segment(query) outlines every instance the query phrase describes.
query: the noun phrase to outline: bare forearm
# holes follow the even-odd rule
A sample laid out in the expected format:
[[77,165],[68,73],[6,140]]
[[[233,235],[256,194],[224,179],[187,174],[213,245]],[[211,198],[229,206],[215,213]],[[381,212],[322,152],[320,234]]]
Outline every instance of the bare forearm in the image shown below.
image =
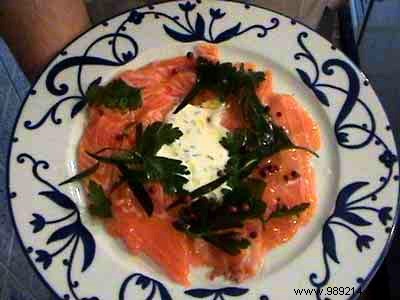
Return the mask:
[[89,26],[89,21],[83,0],[2,0],[0,3],[0,33],[5,39],[29,78],[35,78],[38,74],[56,52],[60,50],[67,43]]

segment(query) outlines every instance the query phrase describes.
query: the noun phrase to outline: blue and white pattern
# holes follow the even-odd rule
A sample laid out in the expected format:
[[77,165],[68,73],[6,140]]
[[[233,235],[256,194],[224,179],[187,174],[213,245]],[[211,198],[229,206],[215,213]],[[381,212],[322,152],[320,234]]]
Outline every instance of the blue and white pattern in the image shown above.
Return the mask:
[[[349,60],[327,42],[303,26],[283,16],[247,5],[226,1],[179,1],[136,9],[102,23],[67,47],[50,65],[29,93],[16,125],[9,158],[9,195],[17,231],[28,255],[41,277],[60,299],[83,300],[137,299],[160,300],[201,298],[217,300],[242,299],[292,299],[294,288],[314,288],[319,292],[330,286],[353,286],[358,290],[363,288],[375,271],[387,246],[397,217],[398,161],[389,125],[376,97],[368,82]],[[267,266],[258,277],[237,286],[222,281],[210,282],[204,278],[193,280],[193,287],[189,289],[174,284],[158,269],[142,260],[126,258],[126,251],[109,238],[100,225],[86,216],[83,191],[78,187],[61,187],[57,184],[75,172],[75,150],[83,124],[86,101],[84,94],[88,86],[105,82],[127,67],[142,65],[150,59],[169,57],[193,48],[197,41],[219,44],[230,59],[249,59],[273,69],[286,92],[299,94],[306,107],[321,120],[324,139],[332,149],[322,151],[320,165],[332,167],[334,175],[323,174],[321,180],[332,180],[331,184],[321,185],[321,220],[304,231],[305,240],[290,245],[301,254],[287,254],[275,265],[267,259]],[[348,299],[356,296],[322,294],[315,299]],[[350,271],[347,261],[355,261]],[[269,263],[273,271],[279,267],[280,272],[268,271]],[[353,167],[354,163],[359,164],[359,170]],[[369,256],[363,256],[368,250]]]
[[[254,24],[243,28],[242,22],[238,22],[235,26],[226,29],[218,34],[212,29],[215,22],[224,18],[226,14],[219,8],[216,9],[210,8],[209,13],[211,20],[207,26],[203,16],[199,13],[196,14],[196,20],[194,25],[190,20],[190,15],[198,4],[188,1],[185,3],[179,3],[178,7],[184,14],[184,21],[181,23],[179,15],[171,15],[155,10],[153,5],[146,11],[139,11],[135,9],[130,12],[125,20],[120,24],[115,32],[101,36],[94,40],[87,48],[83,55],[70,57],[62,60],[53,67],[46,76],[46,88],[53,96],[60,97],[38,121],[34,122],[30,120],[25,121],[24,125],[26,129],[36,129],[43,125],[49,118],[54,124],[58,125],[62,123],[62,119],[57,116],[57,111],[62,103],[69,101],[76,101],[70,112],[70,118],[74,118],[86,105],[82,83],[82,72],[84,67],[88,65],[111,66],[122,66],[133,60],[138,54],[138,45],[135,39],[126,33],[128,24],[132,24],[136,26],[140,25],[146,16],[152,16],[156,19],[163,18],[173,25],[162,24],[166,34],[176,41],[187,42],[203,41],[213,43],[221,43],[249,32],[255,31],[258,38],[265,38],[268,32],[279,26],[279,19],[275,17],[270,18],[269,24]],[[78,70],[76,83],[79,94],[66,96],[69,91],[69,86],[64,83],[56,85],[55,81],[58,75],[64,71],[77,66]],[[96,57],[91,55],[91,51],[100,44],[107,41],[110,46],[109,50],[112,54],[111,59],[106,59],[102,57]],[[117,48],[117,44],[124,40],[130,45],[122,50]],[[100,84],[102,79],[100,76],[89,84]],[[63,51],[60,55],[66,55],[67,51]],[[102,26],[109,26],[106,21]],[[36,90],[30,92],[35,94]]]
[[[373,183],[366,181],[355,181],[347,184],[338,193],[334,210],[324,224],[322,231],[322,242],[323,262],[325,266],[325,274],[320,277],[315,273],[311,273],[309,278],[312,285],[319,290],[328,284],[331,278],[330,265],[329,259],[337,264],[341,264],[336,249],[336,240],[334,228],[338,226],[344,228],[353,234],[355,241],[354,246],[361,252],[369,249],[375,238],[368,234],[360,234],[356,228],[373,225],[373,220],[369,221],[357,213],[361,211],[369,211],[375,213],[378,220],[384,226],[387,233],[392,231],[391,225],[393,206],[384,206],[377,208],[368,204],[369,200],[376,201],[381,191],[385,189],[389,182],[399,178],[393,176],[394,168],[398,158],[392,151],[384,140],[377,134],[375,117],[364,100],[359,99],[360,83],[357,72],[350,63],[339,59],[328,59],[320,66],[304,43],[308,36],[305,31],[298,34],[298,42],[303,51],[295,54],[295,60],[306,59],[311,61],[315,69],[314,79],[307,73],[300,68],[296,69],[301,79],[314,93],[322,105],[327,107],[331,104],[324,90],[334,89],[346,95],[345,101],[341,107],[334,125],[334,130],[338,145],[346,150],[359,151],[373,143],[383,149],[377,158],[382,164],[382,173],[375,180],[380,183],[371,191],[365,192],[354,198],[356,192]],[[332,77],[335,73],[335,67],[344,71],[348,78],[348,88],[324,83],[320,81],[320,70],[327,75]],[[366,112],[367,117],[361,124],[355,123],[348,118],[355,105],[360,105]],[[352,129],[365,134],[364,139],[353,142],[350,132]],[[364,279],[360,278],[356,281],[361,285]],[[365,86],[369,85],[368,81],[364,81]],[[317,298],[322,299],[318,294]],[[390,130],[390,126],[385,129]]]
[[225,288],[215,289],[207,289],[203,288],[197,289],[193,289],[185,291],[185,294],[195,298],[203,298],[217,300],[224,300],[229,298],[227,297],[235,297],[244,296],[249,290],[245,288],[233,287],[223,287]]
[[[46,198],[65,210],[65,215],[61,216],[56,219],[47,220],[43,215],[36,213],[32,214],[33,219],[29,222],[32,226],[32,233],[35,234],[41,231],[47,226],[55,227],[52,232],[46,242],[47,245],[60,241],[63,245],[51,253],[44,249],[35,249],[27,246],[26,251],[30,254],[36,253],[35,262],[38,264],[42,264],[43,270],[47,270],[53,264],[53,260],[62,258],[62,263],[65,267],[65,271],[69,290],[71,296],[68,294],[63,295],[65,299],[73,297],[73,299],[100,300],[96,297],[79,297],[75,290],[79,286],[79,282],[73,279],[72,269],[75,259],[78,244],[82,245],[83,257],[80,267],[81,272],[85,272],[91,265],[95,256],[96,248],[95,240],[92,235],[82,223],[79,211],[75,203],[68,196],[63,193],[56,187],[43,178],[39,173],[40,169],[46,170],[50,167],[48,162],[43,160],[38,161],[29,154],[23,153],[18,155],[17,162],[23,164],[28,160],[32,165],[32,173],[35,179],[39,181],[50,189],[39,192],[38,195]],[[13,193],[12,198],[18,196]],[[61,226],[56,227],[57,224],[64,224]]]
[[140,287],[143,290],[147,290],[148,287],[150,291],[147,295],[146,299],[173,300],[165,286],[160,282],[147,276],[138,273],[134,273],[126,278],[122,284],[119,293],[119,300],[126,300],[130,299],[132,295],[138,295],[137,291],[131,293],[130,296],[126,295],[126,291],[129,285],[133,282],[136,287]]

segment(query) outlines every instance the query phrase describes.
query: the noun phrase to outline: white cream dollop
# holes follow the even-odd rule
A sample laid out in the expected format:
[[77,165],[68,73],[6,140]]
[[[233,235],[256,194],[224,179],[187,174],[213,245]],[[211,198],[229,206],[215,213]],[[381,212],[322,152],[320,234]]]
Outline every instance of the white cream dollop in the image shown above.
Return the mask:
[[[226,163],[229,157],[226,149],[220,144],[220,140],[227,134],[227,130],[221,125],[221,119],[224,108],[223,104],[218,109],[205,108],[188,104],[184,109],[175,114],[170,114],[165,121],[180,129],[184,135],[170,145],[164,145],[156,155],[181,160],[189,169],[191,175],[187,175],[189,182],[184,185],[184,188],[190,191],[210,182],[218,177],[217,172],[224,169]],[[209,194],[218,198],[224,185]]]

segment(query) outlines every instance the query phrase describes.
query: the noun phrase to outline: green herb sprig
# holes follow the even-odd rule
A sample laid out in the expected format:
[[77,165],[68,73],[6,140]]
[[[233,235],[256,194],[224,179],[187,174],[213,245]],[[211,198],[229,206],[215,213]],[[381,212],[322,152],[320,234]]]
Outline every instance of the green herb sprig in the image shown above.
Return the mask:
[[[202,89],[208,89],[218,94],[222,102],[230,95],[234,95],[243,117],[249,127],[236,130],[225,137],[220,142],[229,153],[229,159],[225,167],[224,174],[191,192],[192,202],[181,207],[178,220],[173,224],[177,229],[185,232],[189,235],[198,238],[202,238],[224,251],[232,255],[238,255],[241,250],[250,246],[250,240],[240,236],[235,229],[243,227],[245,221],[251,219],[259,219],[264,223],[268,221],[264,219],[266,205],[261,196],[264,189],[264,182],[248,178],[256,166],[265,158],[284,150],[291,149],[297,149],[307,151],[318,157],[318,155],[309,149],[297,146],[291,140],[284,129],[276,125],[261,103],[256,93],[257,86],[265,79],[264,72],[245,71],[242,65],[238,70],[230,63],[213,63],[199,57],[197,64],[197,82],[193,89],[175,110],[176,114],[193,100]],[[275,218],[299,214],[310,206],[307,202],[289,209],[283,206],[278,208],[269,218]],[[224,191],[223,200],[218,202],[203,196],[221,186],[226,181],[230,189]],[[185,201],[178,201],[171,206],[184,205]],[[246,206],[246,212],[237,209]]]
[[184,176],[189,174],[187,167],[179,160],[162,157],[156,155],[163,145],[169,145],[182,136],[182,132],[178,128],[174,127],[170,124],[160,122],[156,122],[148,126],[143,132],[141,125],[137,129],[137,141],[136,148],[131,151],[125,151],[106,157],[90,154],[94,158],[101,162],[113,164],[118,167],[122,175],[122,179],[126,181],[143,208],[150,217],[153,213],[154,207],[153,203],[151,199],[143,185],[147,182],[158,181],[162,184],[166,192],[172,194],[184,194],[187,192],[183,189],[183,185],[189,180]]
[[[137,125],[137,143],[135,149],[131,150],[114,150],[113,154],[108,156],[100,155],[100,151],[96,153],[86,153],[100,163],[112,164],[118,168],[121,174],[121,182],[126,182],[147,214],[151,216],[154,209],[154,205],[149,195],[144,186],[145,183],[153,181],[159,181],[163,186],[166,192],[172,194],[185,194],[188,192],[183,189],[183,185],[189,180],[184,176],[189,174],[187,167],[179,160],[167,158],[155,155],[163,145],[171,144],[182,136],[182,132],[178,128],[174,127],[170,124],[159,122],[155,122],[143,130],[141,125]],[[95,170],[95,166],[82,172],[63,182],[63,184],[78,180],[91,175]],[[96,164],[96,170],[98,165]]]
[[245,71],[243,65],[238,69],[231,63],[214,63],[200,57],[197,60],[196,70],[197,74],[197,82],[193,88],[177,107],[173,113],[177,113],[181,110],[197,96],[199,92],[205,89],[210,90],[216,93],[223,102],[230,95],[237,95],[243,89],[252,88],[262,82],[265,78],[264,72],[259,72]]
[[102,186],[91,180],[90,180],[88,188],[89,192],[89,198],[91,201],[89,208],[89,212],[93,215],[103,218],[109,218],[112,216],[111,203],[109,199],[107,197],[102,187]]
[[301,213],[310,207],[310,203],[302,203],[289,208],[283,205],[279,206],[278,206],[277,210],[276,210],[271,214],[269,218],[277,218],[289,216],[299,216],[300,214]]
[[[223,190],[223,197],[222,201],[205,197],[200,198],[189,205],[184,207],[180,210],[178,220],[173,224],[176,229],[182,231],[195,238],[203,238],[203,239],[231,255],[238,255],[242,249],[246,248],[250,245],[250,241],[245,237],[241,236],[235,229],[242,228],[246,220],[253,218],[262,219],[266,209],[266,204],[261,199],[261,193],[253,192],[263,190],[264,184],[261,180],[256,182],[245,182],[237,186],[233,190],[227,189]],[[253,189],[253,184],[262,184],[262,189]]]
[[85,96],[90,106],[91,105],[103,105],[107,107],[112,109],[127,110],[136,109],[142,106],[142,100],[141,93],[140,89],[132,87],[128,85],[121,79],[116,80],[112,81],[105,86],[91,85],[88,89]]

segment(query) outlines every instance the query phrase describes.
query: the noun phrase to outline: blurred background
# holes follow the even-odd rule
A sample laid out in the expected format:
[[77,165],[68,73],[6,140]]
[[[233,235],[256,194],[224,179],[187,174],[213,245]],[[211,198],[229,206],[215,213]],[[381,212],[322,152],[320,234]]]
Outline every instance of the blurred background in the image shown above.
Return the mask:
[[[130,8],[163,1],[114,0],[0,0],[0,137],[8,137],[16,110],[16,104],[20,104],[31,83],[40,73],[53,56],[69,42],[91,26]],[[314,29],[347,54],[367,75],[380,98],[388,114],[398,145],[400,136],[400,12],[400,0],[254,0],[245,2],[276,10],[300,21]],[[16,240],[6,206],[5,195],[0,196],[0,300],[45,300],[54,298],[31,269]],[[361,300],[389,300],[400,299],[400,282],[398,272],[400,268],[400,241],[397,233],[391,249],[382,266],[362,296]],[[2,145],[0,159],[0,193],[4,193],[5,161],[5,146]]]

